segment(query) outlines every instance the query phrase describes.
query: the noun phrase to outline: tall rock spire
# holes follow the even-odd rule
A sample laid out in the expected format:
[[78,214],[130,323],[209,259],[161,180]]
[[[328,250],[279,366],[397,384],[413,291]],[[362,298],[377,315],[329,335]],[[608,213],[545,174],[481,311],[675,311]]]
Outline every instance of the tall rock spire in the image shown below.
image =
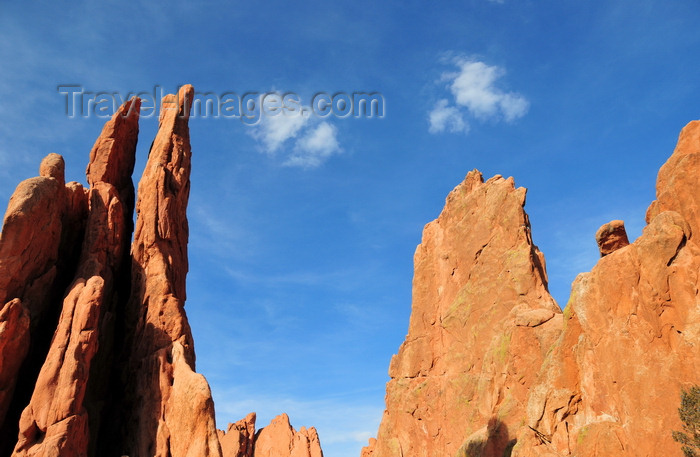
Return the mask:
[[221,455],[215,423],[213,403],[209,387],[204,377],[196,373],[194,349],[190,328],[184,310],[186,296],[185,281],[188,265],[187,255],[188,229],[186,210],[190,187],[191,148],[189,139],[188,120],[194,92],[192,86],[182,86],[177,96],[169,95],[163,99],[158,132],[152,146],[138,190],[136,227],[132,249],[132,289],[127,311],[134,326],[128,365],[129,385],[127,392],[133,408],[127,422],[129,431],[123,453],[130,455],[168,455],[174,457],[194,455],[205,457]]
[[[89,190],[75,182],[65,183],[63,157],[50,153],[41,163],[40,176],[23,181],[12,196],[0,235],[0,457],[117,457],[126,456],[191,457],[222,457],[220,438],[224,443],[227,457],[264,457],[270,443],[289,447],[283,457],[322,457],[318,435],[313,428],[294,431],[287,420],[287,428],[272,426],[256,434],[254,415],[226,434],[216,429],[212,396],[205,377],[196,373],[193,339],[184,308],[186,296],[188,225],[186,214],[190,185],[191,152],[188,121],[194,95],[192,85],[162,99],[159,126],[139,187],[138,201],[134,204],[133,170],[139,131],[140,100],[136,97],[126,102],[105,125],[91,151],[86,172]],[[253,449],[258,435],[263,435],[257,455]],[[138,216],[132,244],[134,208]]]
[[527,393],[536,378],[536,370],[561,329],[561,312],[547,290],[547,281],[543,257],[532,241],[528,218],[523,209],[526,190],[514,187],[513,178],[494,177],[485,182],[476,169],[448,195],[445,207],[439,217],[424,228],[422,241],[414,256],[413,302],[408,334],[388,369],[391,379],[387,386],[386,409],[376,440],[362,455],[376,457],[441,456],[467,455],[500,456],[512,446],[526,407]]
[[[63,301],[61,314],[47,355],[35,384],[30,403],[23,411],[19,426],[19,437],[13,456],[49,455],[69,457],[87,455],[90,442],[90,430],[86,394],[90,385],[102,381],[91,375],[92,362],[101,345],[104,352],[113,348],[107,336],[111,336],[116,304],[115,278],[128,255],[128,243],[131,233],[129,222],[131,212],[122,201],[119,190],[111,182],[119,184],[128,199],[138,134],[139,99],[126,102],[105,126],[93,149],[88,169],[89,193],[89,212],[76,276]],[[112,172],[111,176],[90,174],[90,169],[96,169],[96,164]]]

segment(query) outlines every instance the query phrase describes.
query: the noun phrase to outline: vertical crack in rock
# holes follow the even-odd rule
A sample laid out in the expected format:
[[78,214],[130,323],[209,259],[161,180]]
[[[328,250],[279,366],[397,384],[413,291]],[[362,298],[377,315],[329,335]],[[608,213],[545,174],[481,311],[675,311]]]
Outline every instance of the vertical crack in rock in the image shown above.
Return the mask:
[[184,309],[186,296],[185,281],[188,266],[187,253],[188,229],[186,210],[189,195],[191,155],[188,120],[194,92],[192,86],[182,86],[177,95],[170,95],[163,98],[159,129],[150,151],[147,163],[139,186],[136,207],[137,219],[132,251],[132,291],[127,307],[129,325],[126,332],[131,332],[126,378],[126,402],[129,408],[125,421],[126,429],[122,454],[135,456],[164,455],[175,457],[194,455],[205,457],[221,455],[215,423],[213,402],[208,384],[202,375],[195,373],[195,357],[191,333]]
[[[134,194],[131,182],[138,131],[138,113],[140,101],[135,99],[123,105],[105,126],[93,149],[87,175],[90,186],[88,193],[89,206],[84,238],[76,276],[65,297],[57,327],[49,350],[36,382],[29,405],[24,409],[19,424],[19,436],[13,456],[43,455],[64,456],[83,456],[89,453],[91,426],[98,428],[101,402],[92,405],[92,421],[88,416],[86,397],[89,387],[106,384],[105,372],[91,370],[93,360],[102,346],[101,355],[112,351],[113,326],[116,304],[115,278],[128,255],[132,208],[123,203],[121,195]],[[94,162],[112,171],[112,176],[90,174]]]
[[[86,172],[89,190],[75,182],[65,183],[63,157],[50,153],[40,164],[40,176],[21,182],[10,200],[0,235],[0,456],[93,457],[149,456],[168,457],[221,457],[223,444],[225,457],[268,457],[265,442],[285,441],[286,451],[278,457],[322,457],[318,435],[313,428],[294,431],[286,417],[286,428],[269,426],[256,434],[254,413],[225,432],[216,429],[210,388],[202,375],[195,373],[195,356],[191,332],[184,309],[186,291],[188,226],[186,214],[190,183],[191,152],[188,123],[194,92],[192,85],[162,99],[159,126],[140,185],[136,206],[132,179],[139,128],[140,100],[136,97],[125,103],[104,127],[92,149]],[[263,435],[260,451],[255,450],[256,436]],[[133,222],[134,208],[137,213],[136,231]]]

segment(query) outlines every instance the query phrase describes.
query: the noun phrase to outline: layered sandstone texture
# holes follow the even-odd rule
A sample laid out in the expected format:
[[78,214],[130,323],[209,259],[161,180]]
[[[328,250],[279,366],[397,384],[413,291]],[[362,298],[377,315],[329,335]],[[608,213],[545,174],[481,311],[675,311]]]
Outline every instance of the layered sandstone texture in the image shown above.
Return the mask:
[[684,127],[674,153],[658,173],[656,201],[648,208],[643,235],[630,244],[621,220],[603,224],[595,236],[602,257],[591,272],[579,274],[573,285],[570,299],[562,315],[547,292],[543,257],[531,242],[527,217],[522,209],[525,191],[513,187],[512,181],[496,177],[484,182],[476,171],[450,193],[440,218],[426,226],[414,259],[413,305],[408,335],[390,365],[385,412],[377,436],[362,452],[362,457],[470,457],[558,457],[635,457],[682,456],[680,446],[672,440],[671,431],[681,429],[678,410],[681,389],[700,384],[700,173],[700,121]]
[[[195,371],[194,343],[185,313],[188,229],[186,213],[190,184],[191,153],[188,120],[194,92],[192,86],[183,86],[178,93],[163,99],[158,131],[150,150],[136,201],[132,179],[139,128],[140,101],[137,97],[125,103],[105,126],[90,153],[86,172],[89,188],[75,182],[65,183],[63,157],[50,153],[41,163],[38,177],[21,182],[11,197],[0,234],[0,456],[80,457],[84,456],[253,457],[247,445],[255,441],[254,419],[246,429],[237,451],[221,454],[233,436],[216,430],[211,392],[205,378]],[[274,426],[261,442],[280,443],[287,439],[288,431]],[[319,444],[317,434],[304,430],[292,433],[294,441]],[[317,457],[322,454],[289,453],[304,446],[300,443],[281,456]],[[136,228],[132,221],[136,209]]]

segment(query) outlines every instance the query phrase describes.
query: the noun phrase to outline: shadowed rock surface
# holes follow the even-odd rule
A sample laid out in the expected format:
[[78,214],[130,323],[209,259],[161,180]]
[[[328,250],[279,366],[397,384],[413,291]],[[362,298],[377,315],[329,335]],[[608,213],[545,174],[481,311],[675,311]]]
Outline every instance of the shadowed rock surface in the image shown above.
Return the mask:
[[[138,134],[140,101],[137,97],[125,103],[105,126],[92,149],[86,172],[89,190],[74,181],[65,185],[63,157],[52,153],[41,162],[40,177],[23,180],[11,198],[0,235],[0,456],[32,456],[71,457],[94,456],[222,457],[220,435],[225,446],[238,433],[239,448],[222,455],[254,457],[255,425],[254,416],[240,429],[229,429],[229,435],[216,430],[211,390],[203,376],[195,372],[194,345],[185,312],[188,228],[186,213],[188,199],[191,152],[188,121],[194,90],[188,85],[163,99],[159,127],[140,183],[136,209],[132,178]],[[282,457],[321,457],[315,429],[293,432],[294,443]],[[285,428],[272,427],[263,433],[264,442],[281,443],[288,437]],[[132,221],[134,208],[137,215],[135,233]],[[308,454],[315,444],[319,452]]]

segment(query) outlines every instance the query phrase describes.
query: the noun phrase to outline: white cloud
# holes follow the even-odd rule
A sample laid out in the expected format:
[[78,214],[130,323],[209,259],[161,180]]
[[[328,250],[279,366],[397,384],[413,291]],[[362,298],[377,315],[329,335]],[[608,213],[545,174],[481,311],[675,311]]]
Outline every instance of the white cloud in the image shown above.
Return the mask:
[[509,93],[504,95],[500,101],[500,106],[504,116],[505,120],[509,122],[524,116],[529,109],[529,102],[522,95]]
[[294,151],[285,163],[285,165],[307,167],[317,167],[333,154],[341,151],[337,138],[337,128],[327,122],[323,122],[316,127],[308,132],[296,142]]
[[[314,168],[319,166],[331,156],[342,151],[338,139],[338,131],[335,126],[326,121],[319,123],[309,114],[310,110],[304,109],[301,114],[269,116],[263,116],[258,124],[251,130],[250,135],[261,143],[261,149],[266,153],[272,156],[280,152],[285,158],[282,165],[306,168]],[[295,139],[293,146],[288,143]]]
[[481,62],[474,62],[469,61],[460,63],[461,71],[458,73],[449,75],[448,78],[452,80],[450,88],[457,104],[468,108],[471,113],[477,117],[486,117],[494,115],[497,110],[500,97],[493,89],[493,84],[497,78],[501,77],[502,71],[497,67],[489,66]]
[[[469,126],[463,117],[467,113],[475,119],[482,120],[495,119],[510,122],[522,117],[526,114],[529,108],[529,101],[521,94],[514,92],[506,92],[497,85],[499,79],[505,74],[505,70],[497,66],[492,66],[477,60],[458,57],[451,60],[458,67],[458,71],[443,73],[440,81],[445,83],[454,100],[454,106],[450,105],[450,101],[446,99],[439,100],[429,115],[429,133],[438,133],[446,131],[453,133],[469,131]],[[459,110],[463,107],[466,111]]]
[[429,114],[429,133],[439,133],[446,130],[453,133],[460,132],[468,133],[469,129],[469,126],[464,120],[462,115],[457,108],[453,106],[449,106],[449,101],[446,99],[440,99]]
[[252,130],[251,135],[256,139],[262,143],[264,151],[269,154],[273,154],[279,150],[286,141],[296,137],[299,132],[310,120],[310,115],[299,112],[292,114],[279,114],[275,116],[263,116],[259,124]]
[[505,93],[496,87],[496,81],[505,74],[504,70],[497,66],[491,66],[479,61],[460,59],[456,62],[460,68],[459,72],[453,75],[450,89],[455,98],[456,103],[467,108],[471,114],[478,118],[485,118],[497,116],[500,112],[508,122],[522,116],[527,112],[529,104],[523,96],[513,92]]

